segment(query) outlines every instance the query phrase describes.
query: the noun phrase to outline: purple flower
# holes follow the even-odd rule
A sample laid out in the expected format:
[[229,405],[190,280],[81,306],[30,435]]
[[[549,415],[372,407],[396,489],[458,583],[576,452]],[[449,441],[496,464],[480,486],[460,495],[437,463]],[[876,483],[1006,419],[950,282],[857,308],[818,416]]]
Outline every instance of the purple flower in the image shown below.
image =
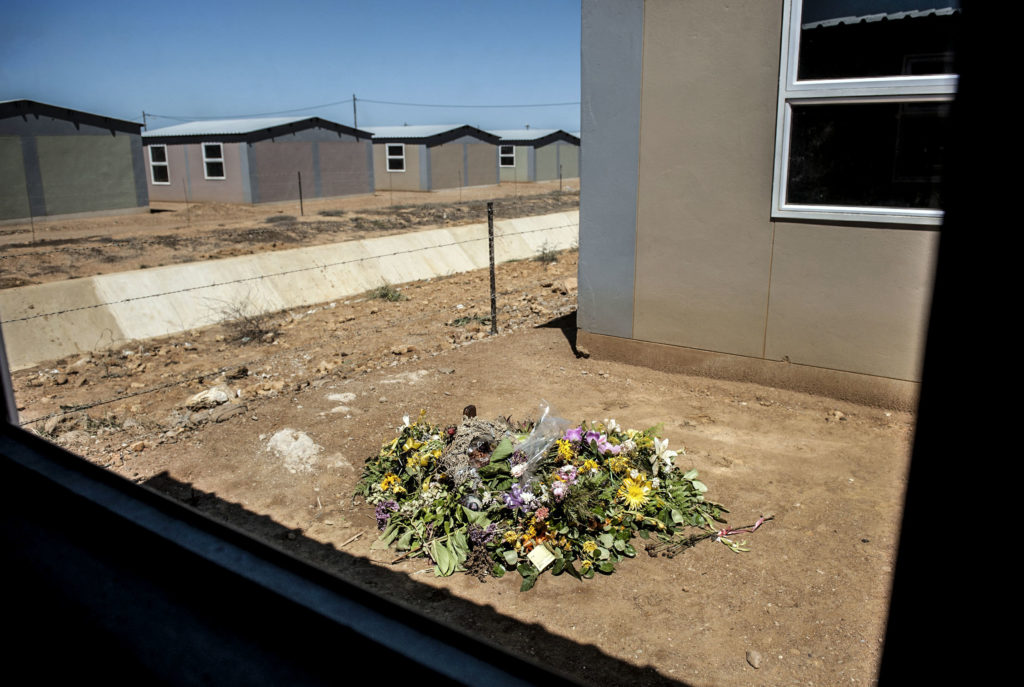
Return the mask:
[[493,523],[484,528],[482,528],[474,524],[470,524],[467,529],[468,536],[471,546],[479,546],[484,545],[491,541],[497,534],[497,525]]
[[506,505],[511,510],[519,510],[525,513],[532,509],[530,506],[531,502],[536,508],[537,503],[534,495],[528,490],[522,490],[518,484],[513,484],[511,491],[502,495]]
[[377,520],[378,529],[383,530],[387,524],[391,516],[391,514],[399,509],[398,503],[392,500],[388,500],[377,505],[375,509],[375,516]]
[[560,479],[569,484],[573,484],[576,480],[578,475],[578,471],[576,467],[572,465],[567,465],[560,468],[558,472]]
[[559,502],[564,499],[569,487],[568,483],[561,481],[555,481],[552,487],[552,492],[557,502]]
[[595,431],[591,430],[586,433],[584,437],[584,443],[589,445],[592,441],[596,442],[603,438],[601,434]]
[[575,428],[567,430],[563,438],[564,440],[572,442],[578,442],[582,440],[582,426]]
[[599,440],[597,446],[599,452],[603,454],[606,453],[611,453],[615,455],[619,454],[621,449],[620,446],[610,444],[605,436],[602,435]]

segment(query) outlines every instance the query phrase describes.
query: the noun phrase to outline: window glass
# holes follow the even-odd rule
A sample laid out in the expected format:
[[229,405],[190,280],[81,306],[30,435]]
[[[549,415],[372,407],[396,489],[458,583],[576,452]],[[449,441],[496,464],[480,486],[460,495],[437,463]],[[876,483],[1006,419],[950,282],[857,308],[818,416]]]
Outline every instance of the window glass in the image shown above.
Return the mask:
[[851,104],[818,104],[793,106],[786,202],[799,205],[871,206],[879,207],[941,209],[940,185],[949,129],[949,102],[866,102]]
[[221,144],[204,144],[204,157],[209,158],[221,158]]
[[499,148],[499,165],[505,167],[515,167],[515,150],[513,145],[501,145]]
[[151,162],[160,163],[166,162],[166,150],[165,146],[159,146],[155,145],[150,147],[150,152]]
[[152,177],[153,183],[169,183],[169,173],[167,165],[154,165],[152,168]]
[[804,0],[802,8],[798,70],[798,80],[841,79],[953,73],[953,54],[960,23],[959,0],[808,0]]

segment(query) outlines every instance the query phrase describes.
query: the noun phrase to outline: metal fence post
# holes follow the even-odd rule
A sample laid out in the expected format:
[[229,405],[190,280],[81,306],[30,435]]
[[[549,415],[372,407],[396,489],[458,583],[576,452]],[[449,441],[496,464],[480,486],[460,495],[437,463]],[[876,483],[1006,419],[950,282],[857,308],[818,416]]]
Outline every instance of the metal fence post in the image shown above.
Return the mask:
[[491,335],[497,335],[496,310],[496,281],[495,272],[494,239],[493,206],[493,201],[487,201],[488,235],[489,260],[490,280]]

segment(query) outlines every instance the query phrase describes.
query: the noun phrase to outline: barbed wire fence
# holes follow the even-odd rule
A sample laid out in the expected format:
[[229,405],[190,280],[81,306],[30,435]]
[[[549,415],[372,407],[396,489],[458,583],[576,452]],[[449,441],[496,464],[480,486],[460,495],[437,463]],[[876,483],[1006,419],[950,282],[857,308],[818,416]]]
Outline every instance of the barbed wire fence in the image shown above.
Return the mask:
[[[61,309],[0,320],[0,325],[9,325],[47,318],[57,318],[71,313],[178,294],[212,289],[234,284],[254,283],[273,278],[315,271],[323,271],[348,265],[398,256],[485,242],[492,240],[579,227],[578,222],[548,227],[496,233],[491,237],[485,235],[457,241],[453,241],[324,263],[317,262],[296,268],[154,293],[129,297],[113,301]],[[268,362],[265,358],[236,360],[211,370],[188,374],[180,378],[146,388],[117,394],[111,397],[63,407],[57,411],[22,422],[22,426],[33,426],[56,417],[61,417],[190,384],[196,381],[218,376],[233,369]],[[471,308],[490,309],[492,334],[497,333],[497,317],[492,305],[496,296],[496,287],[492,279],[490,294],[481,294],[478,304],[475,299],[465,299]],[[361,322],[354,320],[346,333],[354,336],[379,326],[379,322]],[[416,317],[403,317],[403,324],[414,325],[436,317],[436,313],[429,313]],[[41,251],[34,254],[44,254],[50,252],[73,252],[80,247],[66,247],[52,251]],[[367,363],[372,359],[372,355],[362,362]],[[5,335],[10,341],[10,335],[5,330]],[[163,429],[152,436],[163,433]],[[292,310],[295,306],[284,310]]]

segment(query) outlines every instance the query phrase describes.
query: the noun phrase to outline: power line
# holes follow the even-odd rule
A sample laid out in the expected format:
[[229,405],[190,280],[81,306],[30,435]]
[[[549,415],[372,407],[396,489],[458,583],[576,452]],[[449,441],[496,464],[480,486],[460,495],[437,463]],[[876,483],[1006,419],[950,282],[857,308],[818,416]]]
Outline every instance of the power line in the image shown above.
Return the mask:
[[[555,102],[550,103],[504,104],[435,104],[377,100],[358,98],[358,102],[396,106],[437,108],[482,109],[508,109],[576,106],[581,105],[580,101]],[[355,96],[345,100],[282,111],[231,115],[165,115],[146,112],[147,116],[183,121],[187,121],[268,116],[299,113],[311,110],[348,104],[356,101]]]

